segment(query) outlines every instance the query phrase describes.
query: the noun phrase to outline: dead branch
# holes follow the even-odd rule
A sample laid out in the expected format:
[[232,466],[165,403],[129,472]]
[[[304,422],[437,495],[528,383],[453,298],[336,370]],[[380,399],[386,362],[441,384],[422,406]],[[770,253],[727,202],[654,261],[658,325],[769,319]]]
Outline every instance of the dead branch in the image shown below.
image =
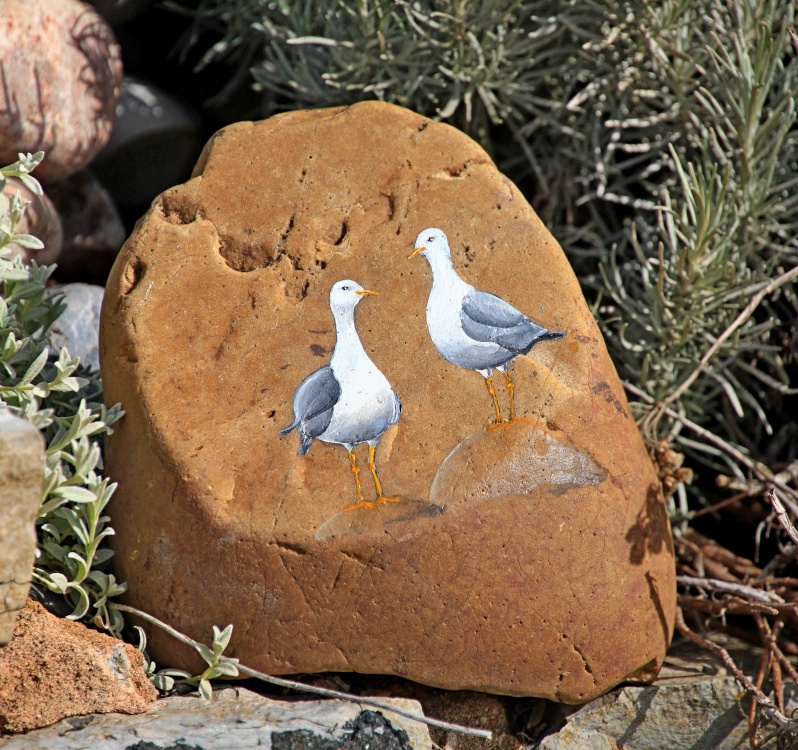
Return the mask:
[[[492,733],[488,730],[467,727],[418,715],[382,701],[362,697],[339,691],[323,688],[272,676],[253,669],[222,656],[220,660],[236,666],[239,672],[276,686],[338,699],[362,705],[366,705],[390,711],[406,718],[446,730],[487,739],[492,739]],[[147,613],[127,605],[109,603],[111,608],[132,614],[160,628],[181,642],[197,650],[201,644]]]
[[786,730],[798,738],[798,722],[791,720],[780,711],[774,704],[738,667],[726,649],[719,645],[699,635],[690,629],[685,623],[681,609],[677,608],[676,615],[676,626],[680,633],[693,642],[718,656],[724,665],[742,687],[751,695],[761,708],[762,712],[770,717],[781,729]]

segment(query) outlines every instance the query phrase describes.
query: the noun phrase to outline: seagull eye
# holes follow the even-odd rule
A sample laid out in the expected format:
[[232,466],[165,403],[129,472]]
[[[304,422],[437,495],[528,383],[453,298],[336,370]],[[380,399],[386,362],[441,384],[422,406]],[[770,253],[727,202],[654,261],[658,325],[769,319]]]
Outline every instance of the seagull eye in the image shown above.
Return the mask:
[[434,241],[434,237],[433,236],[429,236],[426,241],[429,243],[433,242]]
[[349,291],[350,289],[350,287],[348,286],[344,286],[340,288],[343,290],[341,291]]

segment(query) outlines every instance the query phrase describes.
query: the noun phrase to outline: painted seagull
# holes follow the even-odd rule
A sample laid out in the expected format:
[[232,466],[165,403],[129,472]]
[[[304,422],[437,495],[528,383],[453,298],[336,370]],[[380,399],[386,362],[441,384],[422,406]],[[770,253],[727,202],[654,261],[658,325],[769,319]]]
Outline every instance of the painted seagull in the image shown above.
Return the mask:
[[[341,280],[334,284],[330,293],[330,305],[336,328],[336,344],[330,363],[307,376],[296,390],[293,399],[294,422],[279,432],[282,436],[299,427],[300,445],[297,455],[306,454],[314,440],[343,445],[348,452],[351,470],[354,478],[358,502],[344,509],[365,508],[374,510],[377,504],[398,502],[399,498],[385,497],[375,464],[375,452],[381,435],[400,418],[401,404],[387,380],[365,352],[355,327],[354,308],[364,296],[377,294],[350,280]],[[354,449],[356,444],[368,443],[369,459],[368,465],[374,480],[377,496],[374,502],[364,501]]]
[[[550,331],[530,321],[525,315],[497,296],[476,289],[462,280],[454,268],[446,235],[441,229],[429,228],[418,234],[411,258],[420,254],[429,262],[433,275],[433,283],[426,310],[426,319],[431,338],[441,355],[453,364],[479,372],[484,378],[497,415],[494,425],[515,420],[514,392],[515,384],[507,368],[517,356],[528,353],[536,343],[562,338],[566,333]],[[491,377],[493,367],[505,375],[509,396],[509,420],[503,419]]]

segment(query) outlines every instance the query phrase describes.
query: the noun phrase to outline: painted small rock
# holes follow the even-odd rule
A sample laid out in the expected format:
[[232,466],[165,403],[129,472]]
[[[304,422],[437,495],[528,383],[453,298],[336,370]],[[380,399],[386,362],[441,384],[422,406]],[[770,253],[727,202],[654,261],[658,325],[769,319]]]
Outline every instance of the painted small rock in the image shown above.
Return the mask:
[[[107,284],[100,353],[107,400],[123,402],[127,415],[108,442],[107,469],[119,486],[112,502],[116,573],[129,583],[128,601],[200,640],[216,625],[234,623],[232,655],[267,673],[350,671],[394,674],[433,686],[585,702],[625,680],[648,681],[657,673],[670,638],[676,604],[672,542],[657,478],[594,320],[563,252],[512,183],[499,173],[483,150],[459,131],[392,105],[371,102],[339,109],[292,113],[222,129],[207,145],[191,181],[160,195],[121,252]],[[429,227],[445,234],[453,276],[408,256],[425,245]],[[165,635],[153,631],[149,643],[157,662],[197,667],[193,654]],[[334,301],[336,285],[380,292],[362,305]],[[495,368],[512,375],[487,381]]]

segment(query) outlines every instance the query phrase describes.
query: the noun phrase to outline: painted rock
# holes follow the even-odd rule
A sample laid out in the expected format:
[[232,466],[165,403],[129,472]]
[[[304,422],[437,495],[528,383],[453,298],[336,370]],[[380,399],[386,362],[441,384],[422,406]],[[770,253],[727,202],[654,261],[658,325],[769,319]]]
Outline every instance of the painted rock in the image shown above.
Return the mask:
[[[672,542],[659,485],[600,334],[563,252],[515,187],[465,134],[398,107],[372,101],[347,108],[291,113],[223,129],[208,143],[190,181],[160,195],[121,251],[107,285],[102,316],[101,359],[107,402],[122,401],[127,414],[108,443],[107,469],[120,486],[112,501],[116,573],[129,583],[128,602],[205,641],[213,625],[235,624],[230,653],[249,666],[275,674],[332,670],[394,674],[433,686],[584,703],[624,680],[650,681],[659,670],[671,633],[676,602]],[[563,339],[540,342],[509,366],[515,383],[516,421],[492,426],[495,411],[481,374],[443,359],[430,338],[425,312],[431,285],[430,267],[420,258],[409,259],[418,232],[436,226],[448,234],[454,267],[465,282],[499,296]],[[150,633],[151,650],[158,663],[199,666],[190,652],[157,631]],[[330,307],[331,287],[345,279],[380,296],[363,296],[351,323],[352,299]],[[366,503],[358,505],[346,443],[352,443]],[[380,504],[368,465],[370,437],[386,501]],[[398,422],[381,407],[392,390],[404,406]],[[501,375],[493,380],[504,415],[510,398]],[[295,432],[279,435],[297,413],[304,418]],[[300,433],[318,439],[299,457]],[[327,372],[336,343],[336,323],[344,344]],[[293,399],[300,382],[314,387]]]
[[96,12],[78,0],[0,0],[0,58],[2,62],[3,84],[0,88],[0,163],[5,164],[15,161],[19,152],[46,151],[46,158],[36,170],[36,177],[45,181],[60,179],[81,170],[107,142],[112,129],[122,72],[121,55],[110,28]]

